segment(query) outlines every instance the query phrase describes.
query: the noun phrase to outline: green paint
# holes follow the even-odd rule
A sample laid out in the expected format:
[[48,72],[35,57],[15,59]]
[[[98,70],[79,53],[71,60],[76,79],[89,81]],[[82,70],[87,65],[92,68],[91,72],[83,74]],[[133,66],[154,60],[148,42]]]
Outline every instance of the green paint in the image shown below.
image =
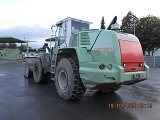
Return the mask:
[[[99,84],[108,83],[122,83],[128,81],[134,80],[137,78],[133,77],[137,74],[141,75],[140,76],[140,80],[148,78],[149,72],[149,68],[148,66],[144,64],[145,69],[144,71],[132,72],[124,72],[124,68],[121,65],[121,55],[119,43],[118,38],[119,40],[122,36],[124,37],[133,39],[138,40],[134,35],[125,34],[116,32],[111,30],[86,30],[80,32],[76,34],[76,37],[74,37],[75,33],[71,36],[70,45],[68,48],[61,48],[61,49],[55,46],[57,48],[54,53],[55,54],[53,58],[56,60],[57,56],[57,51],[60,55],[62,51],[66,51],[70,49],[74,49],[76,52],[79,62],[79,68],[80,76],[84,84],[87,88],[91,88],[94,87]],[[102,64],[106,65],[105,69],[101,70],[98,66]],[[112,65],[112,68],[110,70],[106,67],[109,65]],[[56,61],[55,64],[52,64],[54,67],[53,71],[55,72]],[[62,53],[65,54],[65,53],[66,52]]]
[[22,59],[22,53],[21,55],[19,49],[15,49],[5,48],[3,50],[3,54],[2,58],[5,60],[18,60]]

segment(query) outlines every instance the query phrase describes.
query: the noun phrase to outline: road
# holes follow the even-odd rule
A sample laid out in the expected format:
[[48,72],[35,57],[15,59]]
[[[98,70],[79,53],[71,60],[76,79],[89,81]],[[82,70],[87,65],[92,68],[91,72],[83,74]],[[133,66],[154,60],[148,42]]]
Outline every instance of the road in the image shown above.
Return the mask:
[[[112,94],[106,94],[95,91],[87,90],[83,97],[77,101],[65,101],[61,98],[58,95],[55,88],[54,82],[50,82],[49,84],[36,84],[32,79],[28,79],[24,78],[24,62],[0,61],[0,120],[160,120],[160,68],[150,68],[150,78],[147,80],[133,85],[127,86],[122,86],[122,88],[116,92]],[[134,107],[132,108],[126,108],[128,107]]]

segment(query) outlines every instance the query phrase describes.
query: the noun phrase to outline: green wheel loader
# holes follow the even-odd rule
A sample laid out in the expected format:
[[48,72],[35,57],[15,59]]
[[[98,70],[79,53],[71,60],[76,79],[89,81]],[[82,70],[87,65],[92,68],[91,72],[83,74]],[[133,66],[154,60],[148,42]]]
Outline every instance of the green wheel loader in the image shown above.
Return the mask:
[[[141,45],[137,37],[131,34],[119,32],[119,28],[116,22],[117,18],[116,15],[106,30],[98,29],[88,29],[91,23],[89,22],[72,18],[67,18],[63,20],[56,23],[55,37],[50,38],[49,41],[54,41],[54,47],[51,46],[50,53],[39,54],[39,56],[31,58],[31,57],[26,58],[26,64],[28,66],[25,71],[30,71],[24,73],[27,78],[32,72],[35,83],[39,83],[50,80],[51,76],[52,76],[55,82],[56,89],[60,97],[61,97],[65,100],[69,100],[78,99],[85,93],[86,89],[97,89],[103,92],[113,92],[119,89],[123,85],[130,85],[147,79],[149,74],[149,67],[145,64]],[[51,29],[53,30],[54,25]],[[32,61],[28,63],[27,61]]]

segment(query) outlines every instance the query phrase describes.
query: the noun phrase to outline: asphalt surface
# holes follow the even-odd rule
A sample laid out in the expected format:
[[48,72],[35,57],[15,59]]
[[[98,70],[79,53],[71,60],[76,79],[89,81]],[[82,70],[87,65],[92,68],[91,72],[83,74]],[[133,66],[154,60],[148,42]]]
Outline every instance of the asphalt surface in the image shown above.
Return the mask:
[[[150,77],[148,80],[129,86],[122,86],[122,88],[116,92],[112,94],[107,94],[101,93],[97,91],[91,91],[87,90],[87,91],[81,99],[77,101],[65,101],[61,98],[58,95],[55,88],[54,82],[50,82],[49,84],[36,84],[32,79],[28,79],[24,78],[24,62],[0,61],[0,120],[160,120],[160,68],[150,68]],[[126,108],[128,107],[134,107],[132,108]]]

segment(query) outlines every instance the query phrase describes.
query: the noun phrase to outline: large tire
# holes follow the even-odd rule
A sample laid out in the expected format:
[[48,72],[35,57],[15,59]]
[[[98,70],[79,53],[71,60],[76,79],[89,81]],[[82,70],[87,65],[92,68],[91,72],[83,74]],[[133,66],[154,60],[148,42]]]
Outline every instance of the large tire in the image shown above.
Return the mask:
[[40,59],[41,58],[37,58],[34,60],[33,67],[33,77],[35,82],[38,83],[48,82],[49,81],[51,76],[50,72],[48,72],[44,74],[43,72],[43,68],[42,63]]
[[79,73],[79,69],[78,62],[72,59],[63,58],[65,59],[61,59],[58,63],[57,68],[56,66],[55,82],[56,88],[59,95],[61,97],[65,100],[69,100],[78,99],[83,96],[84,92],[85,94],[86,89],[81,79],[80,78]]
[[33,78],[33,72],[31,70],[30,72],[29,65],[26,61],[25,63],[25,70],[24,77],[29,78]]
[[113,93],[121,88],[121,85],[117,85],[113,87],[105,90],[100,90],[101,92],[106,93]]

